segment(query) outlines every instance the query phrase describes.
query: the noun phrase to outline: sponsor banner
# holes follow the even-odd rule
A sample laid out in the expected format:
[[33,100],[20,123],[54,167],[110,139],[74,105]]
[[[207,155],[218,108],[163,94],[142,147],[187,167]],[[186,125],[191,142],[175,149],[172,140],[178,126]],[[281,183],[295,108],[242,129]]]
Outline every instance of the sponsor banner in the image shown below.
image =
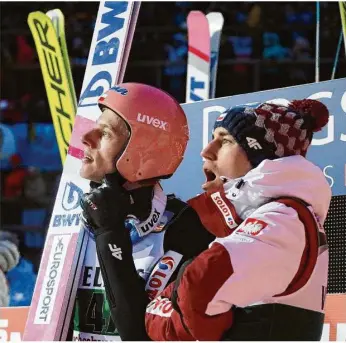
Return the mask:
[[258,92],[221,98],[182,105],[187,116],[190,132],[190,138],[184,160],[172,178],[162,182],[165,192],[173,193],[186,200],[202,192],[201,186],[205,181],[205,176],[202,170],[202,159],[200,155],[202,148],[206,146],[211,137],[214,121],[228,108],[235,105],[267,101],[277,99],[283,102],[295,99],[307,98],[320,100],[328,107],[330,114],[329,124],[319,132],[315,133],[307,158],[320,167],[330,185],[333,195],[346,195],[345,165],[346,161],[345,151],[346,147],[346,92],[345,88],[346,78],[335,80],[286,88]]

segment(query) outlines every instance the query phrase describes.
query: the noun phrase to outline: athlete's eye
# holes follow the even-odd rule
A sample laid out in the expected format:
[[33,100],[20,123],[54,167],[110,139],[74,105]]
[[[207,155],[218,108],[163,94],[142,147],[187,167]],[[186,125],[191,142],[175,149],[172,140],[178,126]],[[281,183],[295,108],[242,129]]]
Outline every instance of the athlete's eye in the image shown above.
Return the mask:
[[108,137],[110,137],[110,133],[105,130],[103,130],[102,133],[102,137],[110,138]]

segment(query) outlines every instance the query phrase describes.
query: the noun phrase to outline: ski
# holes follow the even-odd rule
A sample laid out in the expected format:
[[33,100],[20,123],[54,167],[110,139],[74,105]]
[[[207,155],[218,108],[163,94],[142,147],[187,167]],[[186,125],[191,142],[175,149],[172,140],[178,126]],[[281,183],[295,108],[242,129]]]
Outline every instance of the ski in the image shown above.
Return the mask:
[[[82,153],[80,138],[84,132],[94,124],[100,114],[97,103],[98,97],[111,87],[121,82],[121,78],[124,73],[131,44],[139,8],[139,3],[135,3],[123,1],[101,1],[99,8],[78,106],[70,143],[55,203],[50,222],[33,297],[24,333],[23,340],[36,341],[43,341],[66,340],[67,332],[70,325],[71,316],[88,238],[87,231],[82,227],[80,218],[81,210],[79,203],[83,192],[89,191],[89,182],[79,176]],[[50,63],[47,67],[48,72],[57,78],[57,67],[64,74],[63,63],[55,56],[59,45],[52,45],[51,40],[57,40],[54,28],[49,18],[42,13],[38,16],[40,12],[30,13],[28,20],[37,33],[37,41],[43,56]],[[64,105],[61,88],[53,87],[47,82],[46,86],[52,87],[53,93],[59,109]]]
[[72,133],[73,124],[76,111],[76,102],[75,98],[74,87],[71,88],[69,78],[69,71],[66,67],[59,41],[51,20],[47,15],[41,12],[33,12],[29,14],[28,23],[35,42],[47,95],[60,154],[62,165],[66,158],[69,143]]
[[215,98],[216,87],[217,71],[219,54],[220,44],[220,40],[222,32],[224,21],[223,15],[219,12],[212,12],[207,14],[207,18],[209,25],[210,43],[211,55],[210,53],[211,58],[210,67],[210,79],[209,98],[211,99]]
[[202,12],[198,11],[191,11],[188,16],[187,20],[188,38],[188,57],[187,76],[186,99],[186,103],[189,103],[209,99],[210,77],[210,44],[209,25],[208,20]]
[[69,86],[70,93],[72,97],[72,101],[74,106],[74,113],[76,113],[77,107],[77,102],[74,84],[73,79],[68,52],[66,41],[65,30],[65,19],[64,15],[60,9],[54,9],[45,13],[51,20],[56,32],[59,43],[66,72]]

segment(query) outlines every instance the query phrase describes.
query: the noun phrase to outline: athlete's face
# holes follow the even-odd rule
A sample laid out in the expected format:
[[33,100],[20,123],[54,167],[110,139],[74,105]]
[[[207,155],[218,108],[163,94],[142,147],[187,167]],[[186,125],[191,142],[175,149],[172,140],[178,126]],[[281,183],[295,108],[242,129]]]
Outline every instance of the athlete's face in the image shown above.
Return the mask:
[[244,151],[241,147],[228,132],[225,128],[219,127],[214,132],[212,141],[202,150],[201,155],[205,160],[203,167],[204,172],[206,176],[206,182],[201,186],[205,191],[212,192],[222,187],[223,182],[220,178],[220,176],[224,176],[228,178],[233,179],[244,176],[252,167]]
[[82,160],[82,166],[80,172],[81,177],[96,182],[101,182],[105,175],[114,172],[116,159],[119,154],[127,142],[129,135],[129,131],[123,119],[117,115],[110,109],[105,109],[97,122],[95,127],[82,136],[82,142],[84,146],[84,157]]

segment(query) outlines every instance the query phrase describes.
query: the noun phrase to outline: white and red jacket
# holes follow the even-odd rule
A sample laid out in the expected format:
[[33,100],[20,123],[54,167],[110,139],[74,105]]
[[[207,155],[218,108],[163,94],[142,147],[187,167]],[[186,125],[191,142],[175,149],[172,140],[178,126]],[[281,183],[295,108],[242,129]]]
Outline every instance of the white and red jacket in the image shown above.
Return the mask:
[[239,340],[243,339],[278,340],[315,340],[321,334],[328,273],[328,250],[323,226],[331,199],[331,190],[321,170],[300,155],[273,160],[265,160],[241,179],[229,180],[221,191],[209,195],[203,194],[190,200],[189,204],[197,211],[204,226],[218,237],[207,249],[187,265],[182,266],[177,279],[149,304],[146,311],[146,329],[151,340]]

